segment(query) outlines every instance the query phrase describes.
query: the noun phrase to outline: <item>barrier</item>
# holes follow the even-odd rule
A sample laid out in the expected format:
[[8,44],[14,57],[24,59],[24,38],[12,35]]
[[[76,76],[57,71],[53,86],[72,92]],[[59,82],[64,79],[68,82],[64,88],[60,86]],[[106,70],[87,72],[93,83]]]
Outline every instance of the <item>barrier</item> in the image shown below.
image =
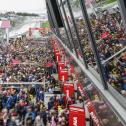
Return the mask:
[[70,65],[70,73],[75,73],[74,66],[72,65]]
[[64,82],[68,80],[68,70],[67,69],[63,69],[59,71],[58,72],[58,77],[59,81],[63,81]]
[[56,55],[56,61],[59,62],[61,61],[61,56],[60,52],[57,52]]
[[69,112],[69,126],[86,126],[85,114],[85,110],[84,109],[83,104],[73,104],[75,105],[70,105]]
[[58,62],[58,71],[61,72],[59,71],[65,68],[65,63],[63,62]]
[[89,112],[91,117],[92,117],[93,121],[96,125],[97,126],[101,126],[101,124],[99,118],[98,118],[94,107],[92,102],[91,102],[89,97],[88,99],[88,96],[86,92],[85,92],[83,87],[79,82],[77,85],[78,90],[79,90],[82,97],[87,97],[85,98],[89,100],[86,100],[85,104],[86,102],[85,106],[86,104],[88,111]]
[[65,101],[66,104],[68,102],[66,101],[74,95],[74,84],[72,83],[64,83],[63,86],[63,92],[65,95],[64,99]]

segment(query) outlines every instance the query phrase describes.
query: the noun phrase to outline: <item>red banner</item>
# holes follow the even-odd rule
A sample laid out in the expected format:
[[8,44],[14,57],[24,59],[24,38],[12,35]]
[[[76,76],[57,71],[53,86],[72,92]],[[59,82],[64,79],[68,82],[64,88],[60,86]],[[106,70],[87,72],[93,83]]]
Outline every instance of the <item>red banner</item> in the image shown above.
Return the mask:
[[100,120],[98,118],[94,107],[93,104],[87,94],[84,90],[83,86],[79,83],[77,85],[79,92],[80,90],[81,96],[86,97],[86,99],[89,99],[86,101],[86,105],[88,109],[88,111],[90,114],[93,120],[96,125],[97,126],[101,126]]
[[58,62],[58,71],[59,71],[65,68],[65,63],[63,62]]
[[74,84],[72,83],[64,83],[63,87],[63,91],[65,95],[65,100],[67,101],[68,98],[73,96],[74,92]]
[[58,72],[58,76],[59,80],[64,82],[68,80],[68,70],[63,69],[59,71]]
[[79,83],[78,82],[77,87],[82,97],[88,97],[86,93],[84,91],[83,86]]
[[74,66],[72,65],[70,65],[70,73],[74,73],[75,71],[74,70]]
[[96,125],[97,126],[101,126],[100,122],[96,114],[95,108],[94,107],[91,101],[89,100],[87,100],[86,103],[87,109],[88,107],[88,112],[89,112],[93,120]]
[[58,53],[56,53],[56,61],[59,62],[61,61],[61,56],[60,52]]
[[69,112],[69,126],[86,126],[85,113],[85,111],[82,105],[83,104],[78,104],[80,105],[71,105],[69,109],[70,109]]
[[56,49],[54,49],[54,54],[57,55],[55,54],[60,53],[60,50]]

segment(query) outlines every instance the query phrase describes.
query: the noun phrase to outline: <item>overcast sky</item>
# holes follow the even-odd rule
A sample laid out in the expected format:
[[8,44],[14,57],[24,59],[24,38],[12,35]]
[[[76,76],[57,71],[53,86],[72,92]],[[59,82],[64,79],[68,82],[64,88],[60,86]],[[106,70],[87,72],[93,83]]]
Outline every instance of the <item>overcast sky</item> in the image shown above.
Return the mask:
[[36,11],[41,12],[43,10],[45,10],[45,0],[0,0],[0,11],[21,11],[34,12],[38,12]]

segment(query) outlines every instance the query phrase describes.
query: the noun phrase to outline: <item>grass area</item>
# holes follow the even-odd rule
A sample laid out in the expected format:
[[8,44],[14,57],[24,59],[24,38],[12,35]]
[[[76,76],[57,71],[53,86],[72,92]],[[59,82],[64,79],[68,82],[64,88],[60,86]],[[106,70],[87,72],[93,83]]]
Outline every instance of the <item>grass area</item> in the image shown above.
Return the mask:
[[42,23],[41,27],[48,28],[49,28],[49,22],[47,21],[43,23]]
[[98,3],[101,4],[105,5],[110,4],[114,2],[117,2],[117,0],[102,0],[104,1],[100,0],[102,1]]
[[105,3],[105,4],[109,4],[117,1],[118,0],[106,0]]

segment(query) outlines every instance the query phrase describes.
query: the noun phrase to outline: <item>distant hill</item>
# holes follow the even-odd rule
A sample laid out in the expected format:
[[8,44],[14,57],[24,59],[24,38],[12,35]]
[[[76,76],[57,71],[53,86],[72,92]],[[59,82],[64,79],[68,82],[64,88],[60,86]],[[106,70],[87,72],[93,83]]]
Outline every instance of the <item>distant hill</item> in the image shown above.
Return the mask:
[[23,12],[25,13],[19,12],[17,12],[16,15],[21,16],[40,16],[38,14],[32,13],[27,13]]

